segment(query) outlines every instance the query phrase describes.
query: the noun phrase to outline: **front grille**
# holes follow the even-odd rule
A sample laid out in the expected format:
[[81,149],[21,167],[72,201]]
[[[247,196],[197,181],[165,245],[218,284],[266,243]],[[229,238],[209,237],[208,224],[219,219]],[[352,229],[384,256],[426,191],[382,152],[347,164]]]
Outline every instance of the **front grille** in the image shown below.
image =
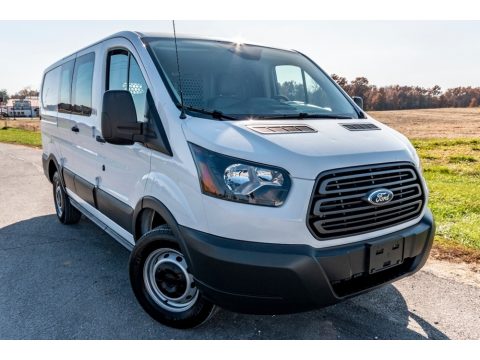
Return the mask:
[[[307,221],[310,231],[319,239],[325,239],[359,234],[377,230],[399,224],[413,219],[419,216],[422,210],[424,202],[424,194],[420,179],[414,166],[410,163],[389,163],[384,164],[338,169],[322,173],[317,180],[311,203]],[[393,192],[394,197],[390,202],[383,205],[373,205],[366,201],[367,194],[376,189],[387,189]]]

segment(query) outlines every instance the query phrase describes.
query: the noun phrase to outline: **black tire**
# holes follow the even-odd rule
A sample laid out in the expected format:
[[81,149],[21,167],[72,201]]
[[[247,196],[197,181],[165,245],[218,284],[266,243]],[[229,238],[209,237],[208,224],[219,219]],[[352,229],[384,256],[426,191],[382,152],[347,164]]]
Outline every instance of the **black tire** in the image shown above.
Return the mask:
[[59,173],[55,172],[52,179],[53,187],[53,195],[56,213],[57,217],[61,223],[68,225],[78,223],[81,217],[80,211],[75,208],[71,203],[69,198],[62,184]]
[[[180,308],[175,311],[171,311],[167,308],[171,306],[172,302],[161,300],[152,295],[152,286],[147,290],[149,280],[143,274],[148,273],[149,265],[146,260],[151,258],[157,253],[162,254],[163,251],[167,255],[171,250],[179,254],[175,259],[179,259],[182,255],[177,240],[168,225],[163,225],[150,231],[142,236],[136,244],[130,256],[129,265],[130,280],[133,291],[138,301],[144,310],[153,318],[159,322],[170,327],[182,329],[192,328],[200,325],[209,319],[214,312],[215,306],[203,297],[199,290],[195,286],[193,281],[191,287],[195,289],[194,301],[184,309]],[[161,267],[157,265],[154,275],[157,290],[161,287],[157,284],[166,284],[159,279],[162,271],[157,269]],[[156,264],[168,256],[159,255]],[[170,257],[172,264],[174,257]],[[184,258],[181,263],[186,264]]]

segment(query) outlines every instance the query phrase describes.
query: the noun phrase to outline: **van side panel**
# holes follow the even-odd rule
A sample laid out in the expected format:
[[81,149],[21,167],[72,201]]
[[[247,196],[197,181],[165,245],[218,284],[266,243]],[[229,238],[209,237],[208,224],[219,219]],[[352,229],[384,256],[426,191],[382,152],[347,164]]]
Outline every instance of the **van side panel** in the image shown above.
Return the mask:
[[60,85],[61,65],[75,58],[75,54],[53,65],[46,70],[44,74],[40,91],[40,111],[43,154],[44,158],[48,158],[52,155],[60,165],[63,163],[61,145],[69,141],[69,134],[66,134],[59,125],[58,118],[59,87]]
[[133,232],[132,225],[133,221],[133,215],[134,209],[120,200],[97,187],[95,190],[96,205],[98,210],[100,211],[113,221],[124,229],[131,233]]
[[63,114],[59,113],[59,118],[62,118],[62,128],[69,138],[63,145],[62,150],[64,161],[63,166],[93,186],[95,182],[96,159],[97,155],[94,150],[95,142],[93,131],[97,125],[97,111],[95,107],[97,103],[94,90],[97,82],[95,74],[96,62],[98,46],[86,49],[82,53],[78,53],[75,59],[75,65],[72,77],[71,94],[71,112]]
[[[59,65],[93,51],[95,52],[95,63],[92,88],[92,114],[88,116],[62,114],[59,125],[65,132],[58,136],[58,142],[70,146],[70,150],[46,150],[49,156],[52,151],[61,165],[65,166],[68,194],[80,205],[128,241],[132,241],[132,230],[126,222],[133,223],[133,211],[146,195],[157,199],[167,207],[179,224],[192,227],[202,231],[209,231],[195,165],[183,132],[178,110],[172,102],[167,90],[150,56],[139,38],[134,36],[110,38],[84,49],[51,67]],[[147,148],[139,143],[129,146],[119,146],[96,141],[97,136],[101,138],[101,111],[102,99],[105,88],[106,63],[108,51],[116,47],[123,47],[132,52],[143,74],[154,101],[161,121],[172,150],[172,154],[167,154]],[[70,130],[75,124],[80,131],[76,134]],[[81,143],[78,139],[80,134],[85,135]],[[70,153],[69,157],[62,153]],[[57,112],[53,115],[57,118]]]
[[[97,154],[95,171],[97,191],[97,198],[99,209],[118,224],[130,231],[133,220],[133,210],[143,196],[150,170],[151,154],[152,150],[139,142],[132,145],[114,145],[109,143],[95,141],[92,150]],[[109,64],[110,60],[109,51],[121,49],[131,55],[131,62],[117,70],[125,71],[125,80],[119,81],[118,86],[124,90],[128,87],[125,82],[129,82],[131,66],[135,60],[139,65],[141,74],[137,73],[137,77],[143,76],[145,83],[135,80],[137,86],[144,94],[152,85],[148,79],[148,74],[142,67],[141,57],[132,43],[124,38],[113,38],[99,44],[99,51],[97,52],[94,96],[98,102],[96,106],[97,116],[97,125],[95,129],[95,137],[102,138],[101,127],[101,119],[103,95],[109,85]],[[142,105],[137,103],[136,107]]]

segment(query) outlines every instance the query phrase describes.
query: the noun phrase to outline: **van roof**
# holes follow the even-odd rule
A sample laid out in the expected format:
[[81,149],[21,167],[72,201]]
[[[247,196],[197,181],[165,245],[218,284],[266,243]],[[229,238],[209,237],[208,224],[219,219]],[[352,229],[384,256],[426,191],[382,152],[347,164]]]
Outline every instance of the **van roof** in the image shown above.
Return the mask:
[[[53,64],[48,67],[45,71],[46,72],[60,65],[71,58],[72,58],[79,52],[94,46],[109,39],[121,37],[125,38],[135,44],[137,42],[144,38],[167,38],[174,39],[173,33],[151,32],[125,31],[121,31],[108,36],[96,42],[82,48],[64,57],[57,61]],[[235,42],[235,40],[230,38],[216,38],[196,35],[188,34],[177,34],[177,39],[203,40],[227,42]],[[258,44],[250,42],[245,43],[249,45],[260,46],[268,48],[272,48],[279,49],[287,51],[293,51],[295,50],[275,47]]]
[[[237,39],[231,38],[224,38],[195,35],[193,34],[177,34],[177,39],[202,40],[206,40],[224,42],[231,42],[235,43]],[[151,32],[133,32],[141,38],[152,38],[156,37],[161,38],[167,38],[174,39],[173,33]],[[292,49],[289,49],[257,43],[249,41],[246,41],[245,44],[250,45],[259,46],[267,48],[271,48],[283,50],[288,51],[296,51]]]

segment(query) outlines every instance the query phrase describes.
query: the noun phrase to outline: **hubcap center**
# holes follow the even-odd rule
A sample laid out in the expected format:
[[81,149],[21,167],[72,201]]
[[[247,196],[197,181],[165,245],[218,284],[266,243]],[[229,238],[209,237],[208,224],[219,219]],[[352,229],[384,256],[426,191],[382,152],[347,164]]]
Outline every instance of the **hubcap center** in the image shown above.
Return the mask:
[[62,213],[63,209],[63,203],[62,194],[60,186],[57,186],[55,192],[55,197],[58,210],[60,214]]
[[175,250],[166,248],[160,248],[152,252],[145,261],[144,268],[144,281],[147,292],[154,302],[166,310],[177,312],[184,311],[192,307],[196,302],[199,296],[199,292],[193,280],[193,276],[187,271],[188,267],[184,257],[181,253]]
[[187,289],[187,279],[186,275],[180,266],[171,261],[166,259],[160,261],[156,267],[155,272],[155,281],[160,291],[170,298],[175,299],[182,297],[185,293]]

